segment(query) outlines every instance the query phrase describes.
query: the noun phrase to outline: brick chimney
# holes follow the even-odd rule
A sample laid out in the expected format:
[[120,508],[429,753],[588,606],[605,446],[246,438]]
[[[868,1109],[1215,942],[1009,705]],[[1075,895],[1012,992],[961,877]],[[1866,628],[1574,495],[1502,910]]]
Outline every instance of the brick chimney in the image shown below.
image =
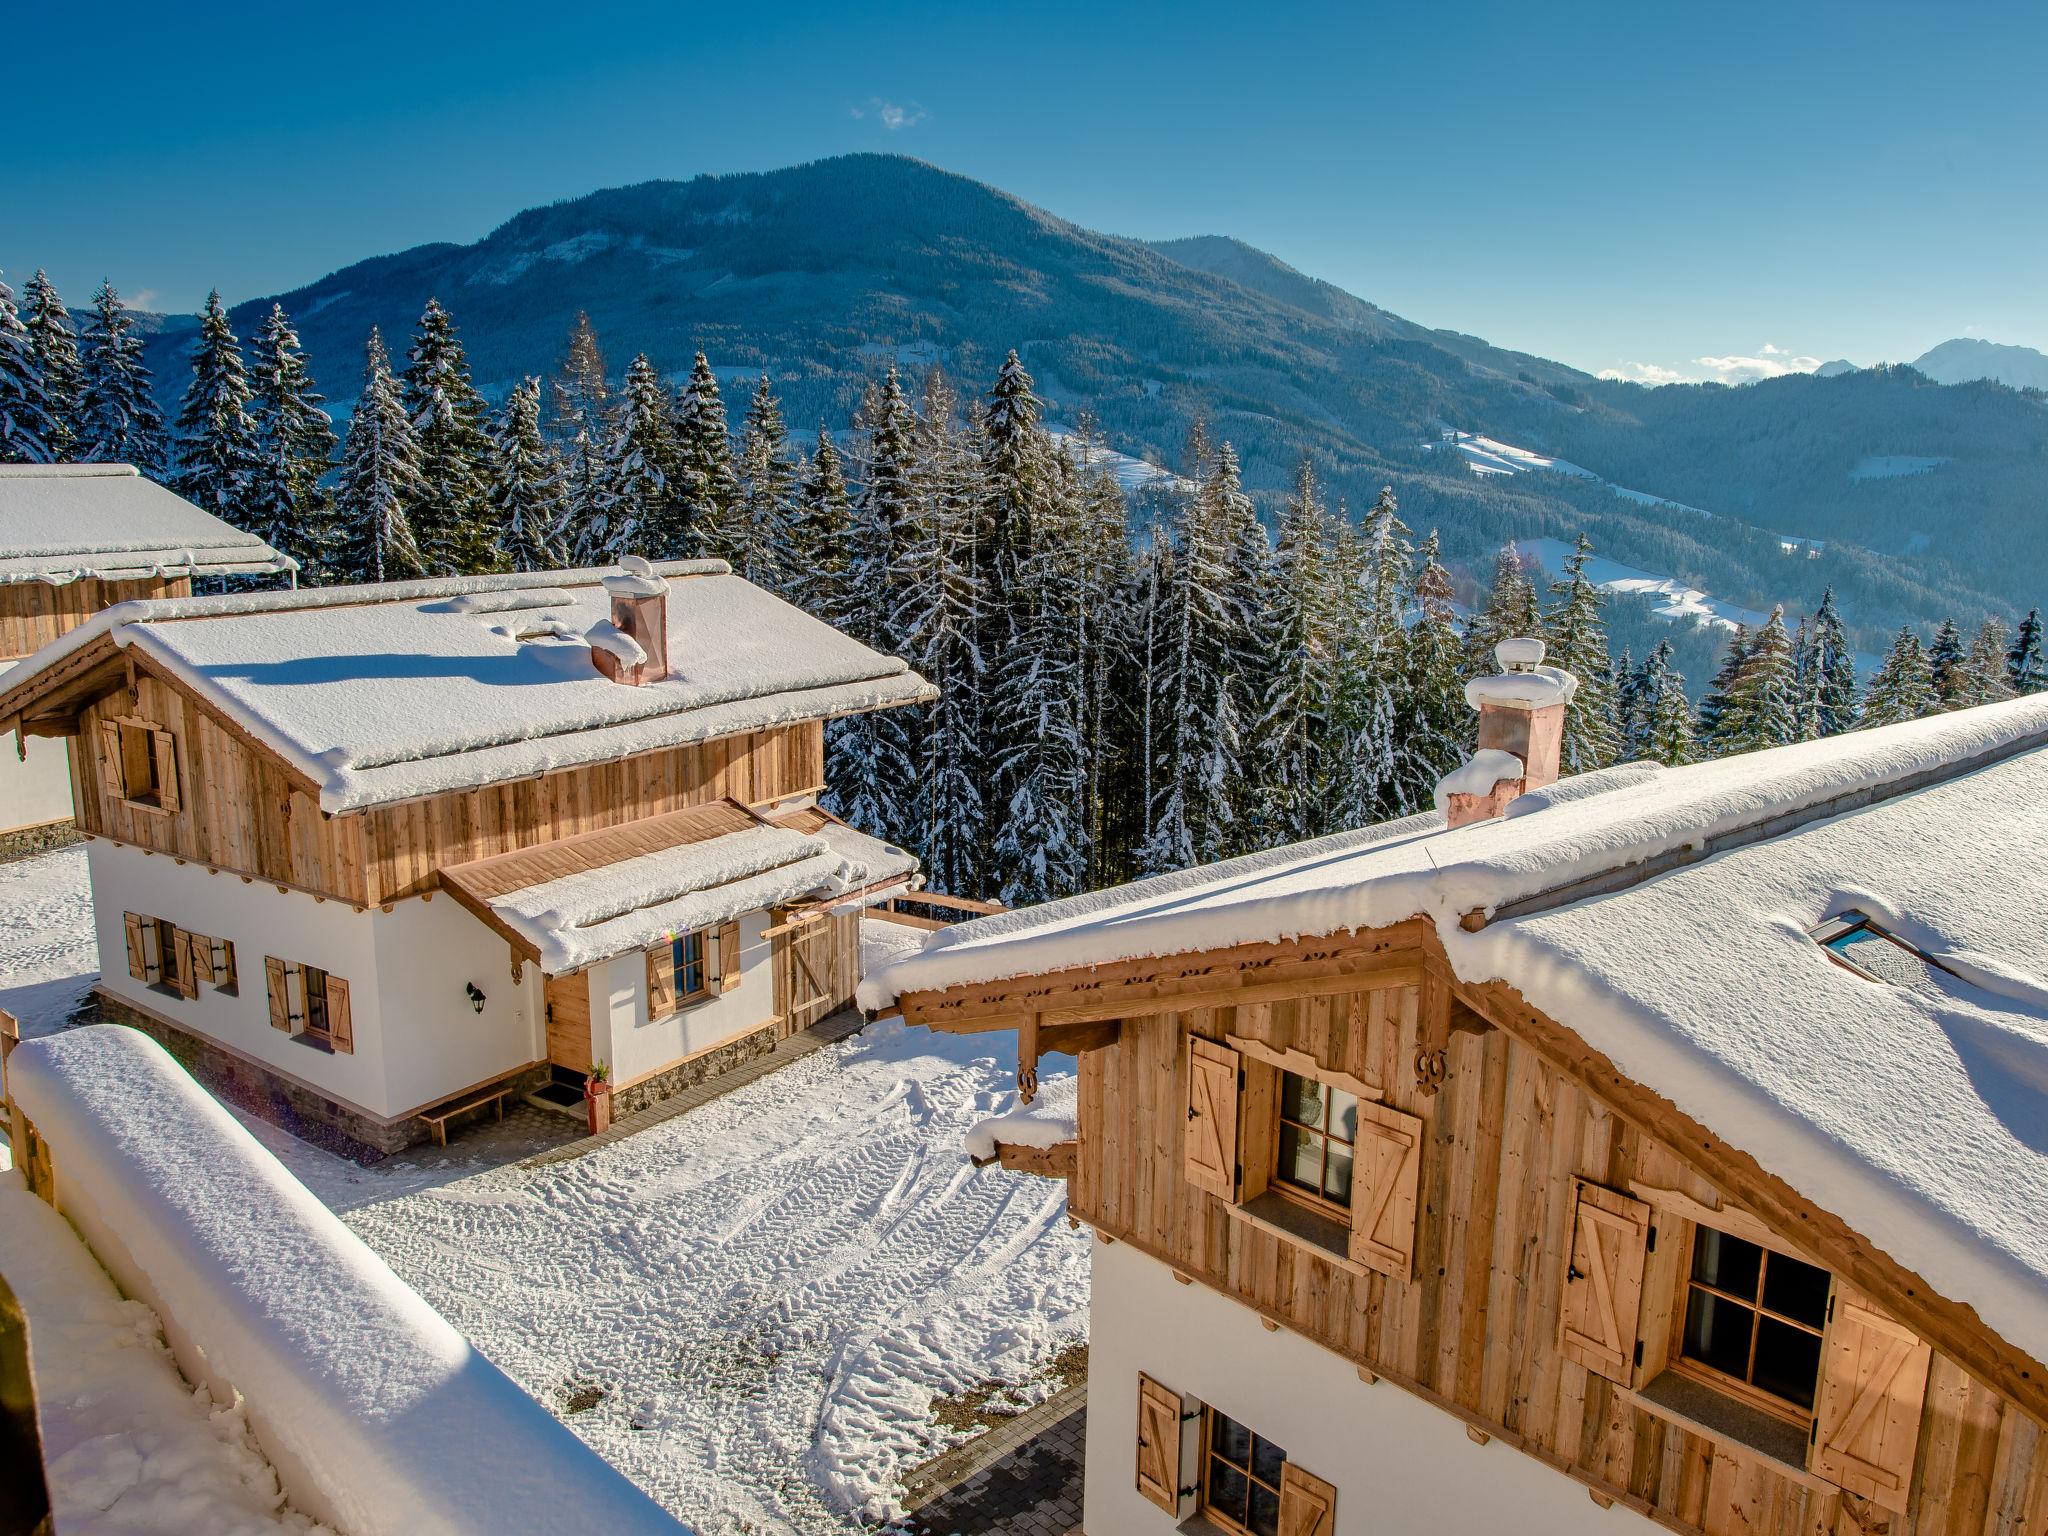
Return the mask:
[[611,598],[611,619],[594,624],[586,634],[595,667],[611,680],[635,687],[668,677],[666,605],[670,588],[646,560],[636,556],[622,557],[619,570],[601,579]]
[[1577,678],[1562,669],[1543,665],[1545,642],[1532,637],[1501,640],[1494,651],[1500,672],[1471,680],[1466,687],[1467,703],[1479,713],[1478,748],[1473,757],[1438,783],[1435,800],[1451,828],[1501,816],[1512,799],[1558,780],[1564,713],[1577,688]]

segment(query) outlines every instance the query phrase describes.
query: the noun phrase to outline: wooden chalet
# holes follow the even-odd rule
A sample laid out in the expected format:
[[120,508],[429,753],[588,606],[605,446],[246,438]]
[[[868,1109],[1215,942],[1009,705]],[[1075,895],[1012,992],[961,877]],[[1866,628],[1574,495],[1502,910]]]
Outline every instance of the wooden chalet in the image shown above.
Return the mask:
[[1001,1147],[1006,1165],[1069,1178],[1070,1214],[1095,1230],[1085,1528],[1096,1536],[1191,1530],[1283,1536],[1662,1528],[1712,1536],[2041,1536],[2048,1524],[2048,916],[2048,701],[2040,697],[1685,769],[1632,765],[1555,784],[1555,717],[1569,697],[1518,663],[1477,690],[1485,772],[1451,776],[1438,813],[953,928],[863,984],[862,1002],[940,1031],[1016,1030],[1026,1096],[1045,1053],[1078,1054],[1078,1126],[1071,1144]]
[[[232,527],[122,464],[0,465],[0,678],[16,663],[116,602],[190,596],[195,577],[290,575],[296,564],[261,540]],[[0,760],[0,835],[67,820],[72,816],[71,778],[63,742],[17,734],[10,760]]]
[[568,1101],[601,1064],[621,1113],[760,1052],[846,1003],[857,978],[857,911],[917,884],[916,859],[844,825],[819,808],[825,719],[929,699],[923,679],[710,562],[648,566],[192,599],[111,610],[43,648],[0,686],[0,722],[24,735],[72,741],[80,828],[88,835],[105,1013],[154,1033],[215,1083],[288,1123],[384,1151],[442,1130],[450,1115],[553,1083]]

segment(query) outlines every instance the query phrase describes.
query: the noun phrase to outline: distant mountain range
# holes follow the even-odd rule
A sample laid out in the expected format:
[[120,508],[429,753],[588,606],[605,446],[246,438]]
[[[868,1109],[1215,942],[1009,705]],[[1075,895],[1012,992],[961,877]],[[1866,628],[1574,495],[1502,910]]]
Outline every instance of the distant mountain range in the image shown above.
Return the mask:
[[[1093,411],[1114,449],[1173,469],[1197,414],[1240,450],[1249,484],[1270,507],[1306,452],[1355,508],[1391,482],[1417,532],[1440,528],[1448,556],[1481,573],[1503,540],[1591,537],[1613,561],[1678,580],[1738,608],[1811,607],[1833,582],[1866,648],[1888,627],[2048,602],[2048,507],[2037,492],[2048,466],[2048,406],[1988,382],[1941,389],[1903,368],[1784,378],[1743,387],[1627,385],[1407,320],[1223,235],[1147,243],[1088,230],[987,186],[902,157],[861,155],[771,172],[614,188],[519,214],[474,244],[432,244],[359,262],[278,298],[298,322],[325,391],[342,403],[354,396],[366,332],[379,325],[399,356],[426,298],[437,295],[458,321],[478,382],[492,395],[553,366],[575,313],[589,312],[615,373],[639,350],[675,377],[700,347],[733,388],[766,368],[795,426],[844,426],[865,383],[892,358],[915,370],[938,363],[967,390],[986,389],[1007,347],[1018,348],[1061,423]],[[1488,475],[1442,440],[1462,430],[1570,461],[1593,473]],[[150,343],[166,396],[182,388],[190,328],[170,325]],[[247,337],[272,299],[235,306],[237,332]]]
[[1988,378],[2016,388],[2048,390],[2048,355],[2030,347],[2001,344],[1974,338],[1956,338],[1935,346],[1914,362],[1913,367],[1942,384],[1960,384]]

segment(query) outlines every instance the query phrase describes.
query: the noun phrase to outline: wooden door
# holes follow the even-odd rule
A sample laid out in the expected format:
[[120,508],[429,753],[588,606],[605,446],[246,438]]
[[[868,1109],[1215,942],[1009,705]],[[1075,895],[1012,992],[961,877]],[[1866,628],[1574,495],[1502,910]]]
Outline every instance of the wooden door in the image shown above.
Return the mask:
[[566,976],[548,977],[545,982],[547,1060],[553,1064],[579,1074],[588,1073],[593,1061],[588,972],[578,972]]

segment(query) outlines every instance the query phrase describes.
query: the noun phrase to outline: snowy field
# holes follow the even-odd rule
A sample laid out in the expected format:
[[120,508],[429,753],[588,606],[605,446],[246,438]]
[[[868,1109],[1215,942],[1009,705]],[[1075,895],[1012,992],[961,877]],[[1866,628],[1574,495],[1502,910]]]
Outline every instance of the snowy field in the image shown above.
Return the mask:
[[[1014,1036],[947,1037],[885,1021],[690,1113],[574,1159],[526,1167],[521,1159],[559,1143],[568,1122],[525,1107],[495,1125],[365,1170],[260,1124],[255,1130],[302,1180],[489,1357],[625,1472],[704,1535],[853,1532],[892,1513],[900,1477],[951,1441],[931,1420],[932,1399],[990,1382],[1014,1384],[1019,1408],[1054,1390],[1045,1365],[1086,1333],[1087,1235],[1066,1225],[1064,1184],[971,1166],[960,1148],[974,1121],[1013,1106]],[[29,1035],[57,1027],[98,969],[86,906],[84,853],[75,848],[0,867],[0,1006],[19,1014]],[[1046,1100],[1072,1094],[1071,1077],[1047,1076]]]

